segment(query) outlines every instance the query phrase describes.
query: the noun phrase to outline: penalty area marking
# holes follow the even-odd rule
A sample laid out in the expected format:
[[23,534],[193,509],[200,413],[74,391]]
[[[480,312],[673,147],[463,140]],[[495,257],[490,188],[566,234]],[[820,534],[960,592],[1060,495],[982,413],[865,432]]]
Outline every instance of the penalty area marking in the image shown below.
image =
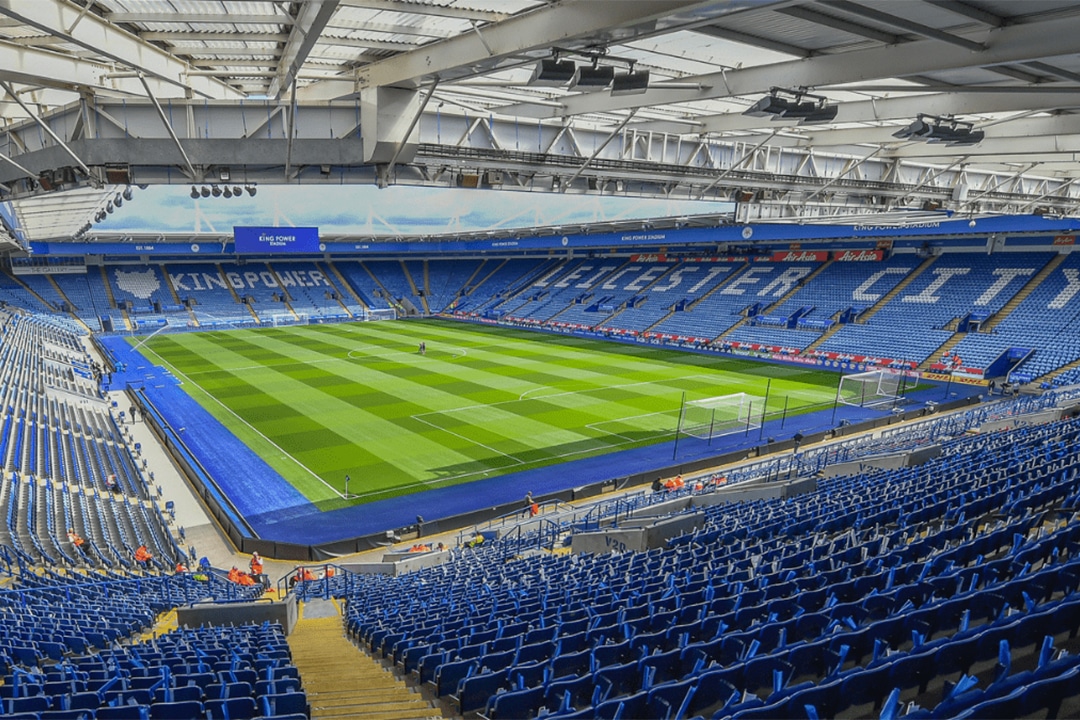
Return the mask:
[[[559,460],[605,449],[611,451],[625,445],[660,439],[672,433],[675,429],[662,429],[652,430],[642,428],[648,435],[642,438],[633,438],[603,427],[607,424],[621,423],[625,425],[635,420],[656,417],[671,417],[676,410],[672,409],[585,424],[585,429],[610,437],[615,437],[625,441],[609,445],[547,456],[544,461]],[[432,416],[447,415],[463,411],[472,411],[520,402],[530,390],[516,400],[508,400],[491,403],[478,404],[414,414],[410,418],[440,431],[445,432],[478,447],[515,462],[514,466],[498,469],[504,473],[513,468],[526,467],[540,461],[527,461],[499,450],[453,430],[441,426],[427,418]],[[645,385],[664,385],[665,381],[654,380],[607,386],[580,391],[565,391],[541,397],[546,398],[590,393],[606,389],[613,389]],[[425,485],[442,483],[480,474],[487,475],[490,470],[462,474],[446,478],[439,478],[419,483]],[[710,375],[699,374],[681,377],[677,380],[698,379],[712,379]],[[533,390],[553,389],[547,385]],[[599,441],[599,437],[589,439]]]
[[[614,452],[624,446],[659,439],[671,434],[672,431],[658,431],[646,438],[635,439],[606,430],[586,426],[608,436],[621,438],[624,442],[600,445],[590,448],[549,455],[539,460],[527,461],[497,450],[453,431],[442,427],[416,416],[411,417],[441,431],[446,432],[464,440],[475,446],[484,448],[517,463],[501,468],[490,468],[457,474],[452,476],[422,480],[400,487],[421,486],[430,487],[458,481],[472,477],[479,479],[491,477],[493,473],[501,473],[513,472],[546,462],[563,460],[595,452],[607,453]],[[645,417],[650,415],[665,414],[661,412],[633,417]],[[383,491],[376,491],[358,496],[376,494]],[[589,439],[599,441],[600,437]]]
[[514,456],[450,430],[439,426],[414,414],[411,418],[425,424],[435,429],[455,436],[469,443],[514,461],[519,465],[527,463],[516,456]]
[[[590,389],[573,391],[563,391],[543,396],[542,399],[578,394],[588,394],[605,390],[626,388],[644,385],[658,385],[665,386],[670,381],[656,380],[651,380],[615,385],[607,385]],[[531,393],[546,390],[558,389],[554,386],[539,386],[526,391],[519,396],[518,401],[524,400]],[[713,377],[709,375],[698,374],[694,375],[684,376],[673,380],[686,380],[703,378],[708,379]],[[468,406],[460,409],[465,409],[478,406]],[[513,401],[503,401],[506,402],[515,402]]]
[[[624,439],[630,442],[635,442],[639,441],[620,433],[605,429],[601,426],[608,424],[619,423],[627,424],[635,420],[652,417],[659,416],[671,417],[672,411],[659,411],[655,412],[631,416],[624,418],[605,420],[587,424],[585,427],[591,430]],[[650,438],[658,437],[671,434],[675,432],[674,428],[670,429],[658,430],[652,431]],[[673,418],[677,423],[677,416]]]

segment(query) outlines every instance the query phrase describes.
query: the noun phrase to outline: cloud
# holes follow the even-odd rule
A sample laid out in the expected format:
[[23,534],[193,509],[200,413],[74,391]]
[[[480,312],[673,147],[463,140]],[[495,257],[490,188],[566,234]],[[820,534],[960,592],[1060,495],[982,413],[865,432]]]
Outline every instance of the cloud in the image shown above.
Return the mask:
[[503,230],[555,224],[584,224],[614,220],[641,219],[729,212],[732,206],[728,203],[588,195],[567,195],[537,192],[395,186],[384,189],[366,185],[260,185],[256,197],[222,198],[190,198],[190,186],[153,186],[139,192],[97,228],[107,232],[183,233],[212,228],[227,233],[234,225],[299,226],[319,226],[321,234],[355,234],[469,232],[496,229]]

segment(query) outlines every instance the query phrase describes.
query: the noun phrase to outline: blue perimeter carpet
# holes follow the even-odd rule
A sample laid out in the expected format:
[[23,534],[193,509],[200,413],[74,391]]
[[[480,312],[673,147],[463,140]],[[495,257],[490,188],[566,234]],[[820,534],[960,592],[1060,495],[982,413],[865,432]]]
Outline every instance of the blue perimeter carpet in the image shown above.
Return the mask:
[[[779,421],[769,421],[763,428],[712,439],[712,443],[681,436],[677,444],[668,442],[550,466],[326,512],[319,510],[179,387],[179,381],[161,366],[155,366],[122,337],[101,337],[101,341],[126,368],[122,373],[114,373],[114,384],[126,383],[142,390],[200,461],[261,539],[300,544],[324,544],[411,526],[419,515],[430,521],[522,501],[529,491],[538,499],[548,494],[706,458],[761,445],[766,438],[788,439],[798,432],[808,435],[834,428],[843,421],[854,423],[889,415],[892,408],[876,409],[839,405],[833,418],[833,409],[787,418],[781,430]],[[930,388],[907,394],[908,408],[946,401],[944,384],[935,384]],[[985,392],[982,387],[954,384],[949,389],[949,401]]]

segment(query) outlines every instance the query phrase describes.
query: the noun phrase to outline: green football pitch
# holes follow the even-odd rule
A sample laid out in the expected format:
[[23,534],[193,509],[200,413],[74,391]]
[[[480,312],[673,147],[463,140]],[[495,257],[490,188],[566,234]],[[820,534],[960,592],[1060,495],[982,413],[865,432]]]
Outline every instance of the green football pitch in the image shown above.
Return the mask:
[[[309,499],[325,509],[341,506],[346,474],[354,504],[674,439],[684,395],[688,401],[743,392],[763,405],[769,380],[768,412],[793,414],[832,404],[838,379],[834,373],[632,345],[435,320],[313,325],[161,335],[145,340],[140,351],[169,368],[193,397]],[[426,342],[427,354],[417,352],[420,341]]]

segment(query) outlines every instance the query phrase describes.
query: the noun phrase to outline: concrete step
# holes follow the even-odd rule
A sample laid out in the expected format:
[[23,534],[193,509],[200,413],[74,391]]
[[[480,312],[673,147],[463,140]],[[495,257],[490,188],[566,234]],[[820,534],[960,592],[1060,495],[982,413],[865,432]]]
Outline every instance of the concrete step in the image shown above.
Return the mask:
[[363,720],[411,720],[442,717],[442,711],[411,689],[374,658],[363,652],[346,637],[339,608],[333,601],[316,600],[305,603],[300,610],[300,618],[288,638],[293,662],[299,670],[304,689],[307,693],[312,718],[359,718]]

